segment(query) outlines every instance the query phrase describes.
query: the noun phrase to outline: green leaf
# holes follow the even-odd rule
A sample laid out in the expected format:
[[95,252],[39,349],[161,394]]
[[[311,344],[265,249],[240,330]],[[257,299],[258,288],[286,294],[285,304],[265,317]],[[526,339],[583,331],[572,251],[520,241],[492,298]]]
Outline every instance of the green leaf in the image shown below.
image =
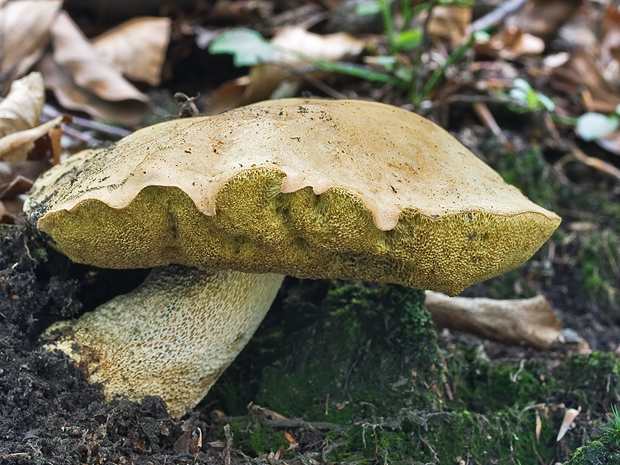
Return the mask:
[[379,13],[381,10],[381,5],[377,0],[372,2],[363,3],[359,3],[356,5],[355,12],[356,14],[361,16],[375,14]]
[[234,28],[223,33],[214,39],[209,46],[209,52],[212,54],[233,54],[233,64],[238,67],[249,66],[255,65],[262,62],[269,62],[273,60],[275,50],[273,45],[262,37],[258,32],[244,28]]
[[525,92],[532,90],[531,86],[528,82],[521,78],[517,78],[513,80],[513,86],[516,88],[521,90]]
[[550,111],[554,111],[555,109],[555,104],[550,98],[545,95],[540,93],[536,93],[536,98],[537,96],[538,101],[546,110]]
[[372,71],[371,69],[363,66],[351,63],[347,63],[333,62],[325,60],[314,60],[313,63],[317,68],[326,71],[330,71],[353,76],[370,81],[386,83],[393,85],[402,89],[406,88],[407,83],[402,81],[395,77],[384,73]]
[[578,118],[576,130],[579,136],[586,141],[591,141],[605,136],[618,128],[619,124],[618,116],[608,116],[598,113],[585,113]]
[[417,29],[412,29],[401,32],[396,39],[396,44],[399,49],[404,50],[410,50],[417,47],[421,44],[422,40],[422,32]]

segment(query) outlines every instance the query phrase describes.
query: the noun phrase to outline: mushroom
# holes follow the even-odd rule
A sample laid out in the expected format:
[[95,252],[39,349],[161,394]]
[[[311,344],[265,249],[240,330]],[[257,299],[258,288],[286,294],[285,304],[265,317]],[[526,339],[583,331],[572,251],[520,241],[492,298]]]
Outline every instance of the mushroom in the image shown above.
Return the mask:
[[86,369],[92,381],[102,382],[107,399],[120,394],[136,400],[148,395],[162,396],[174,417],[197,404],[254,333],[276,295],[284,275],[315,279],[326,278],[355,279],[392,283],[454,295],[471,285],[521,265],[545,242],[561,222],[558,216],[530,201],[439,126],[409,111],[376,102],[289,99],[260,102],[216,116],[174,120],[141,129],[109,148],[81,151],[39,178],[25,207],[30,220],[51,237],[55,247],[74,261],[107,268],[137,268],[176,264],[156,269],[135,292],[117,297],[74,322],[58,322],[47,331],[64,328],[63,335],[48,347],[62,350]]

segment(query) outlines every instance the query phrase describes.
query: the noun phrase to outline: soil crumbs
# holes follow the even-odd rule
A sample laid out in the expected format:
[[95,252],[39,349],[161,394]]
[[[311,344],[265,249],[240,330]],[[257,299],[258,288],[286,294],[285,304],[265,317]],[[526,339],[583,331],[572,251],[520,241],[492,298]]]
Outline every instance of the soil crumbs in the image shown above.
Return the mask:
[[[92,269],[72,264],[65,258],[40,243],[34,251],[20,228],[12,227],[0,239],[0,463],[8,465],[43,463],[68,465],[86,463],[144,464],[161,463],[192,464],[222,463],[222,448],[204,445],[199,456],[191,453],[197,430],[207,432],[209,427],[192,416],[184,421],[175,421],[168,416],[164,402],[158,398],[146,398],[140,404],[127,401],[104,402],[100,387],[89,383],[81,371],[63,355],[46,352],[39,337],[43,329],[51,323],[51,318],[69,317],[81,311],[84,302],[95,306],[98,297],[90,286]],[[115,281],[98,278],[98,283],[104,282],[109,286],[122,283],[127,277],[116,276]]]

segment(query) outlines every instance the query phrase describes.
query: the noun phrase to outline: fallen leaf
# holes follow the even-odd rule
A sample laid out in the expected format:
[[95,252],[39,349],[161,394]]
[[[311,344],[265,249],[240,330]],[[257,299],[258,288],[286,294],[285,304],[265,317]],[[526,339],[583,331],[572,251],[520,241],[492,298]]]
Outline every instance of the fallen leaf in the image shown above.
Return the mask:
[[145,110],[144,102],[132,99],[120,101],[109,101],[101,98],[85,89],[78,86],[64,67],[58,66],[51,54],[46,54],[37,65],[37,69],[41,72],[44,77],[46,86],[54,91],[55,96],[62,107],[84,111],[97,118],[108,121],[116,121],[129,126],[138,125]]
[[438,292],[426,291],[426,305],[434,321],[438,326],[450,328],[478,335],[487,339],[515,345],[526,344],[538,350],[542,350],[548,347],[560,334],[560,326],[547,299],[542,295],[529,299],[500,300],[481,298],[449,297]]
[[435,39],[447,42],[453,45],[459,45],[466,41],[469,35],[467,31],[467,28],[471,22],[472,14],[471,7],[453,6],[442,6],[440,5],[433,8],[428,26],[428,34]]
[[175,442],[173,446],[173,450],[177,453],[182,454],[195,454],[201,450],[202,444],[202,433],[201,428],[197,427],[191,429],[184,432],[179,439]]
[[0,160],[5,161],[20,161],[25,160],[28,154],[34,146],[34,142],[60,126],[64,122],[70,122],[70,117],[63,115],[34,128],[14,133],[6,136],[0,139]]
[[50,168],[49,162],[42,160],[25,160],[27,161],[15,162],[4,162],[0,161],[0,191],[4,190],[15,178],[20,176],[29,179],[34,180],[42,173]]
[[485,42],[476,42],[475,49],[477,53],[496,58],[502,58],[508,60],[514,60],[524,55],[533,54],[539,54],[543,52],[545,47],[544,41],[540,38],[526,32],[521,28],[513,26],[504,28]]
[[19,175],[13,179],[12,182],[5,186],[0,186],[0,200],[3,200],[13,198],[25,193],[31,188],[34,182],[33,180],[24,177],[24,176]]
[[129,125],[138,125],[149,99],[124,78],[121,73],[98,57],[94,48],[65,12],[60,12],[52,29],[53,54],[46,54],[39,62],[38,69],[43,75],[46,86],[53,90],[60,103],[66,108],[85,111],[96,117],[115,121]]
[[131,80],[145,82],[153,86],[159,85],[161,78],[161,72],[170,37],[171,22],[169,18],[148,17],[132,19],[91,40],[92,45],[100,58],[120,71]]
[[565,64],[551,69],[551,79],[565,87],[566,92],[581,92],[583,103],[587,111],[608,114],[612,114],[620,103],[620,91],[617,85],[608,81],[601,72],[596,60],[597,53],[593,51],[577,50]]
[[26,73],[42,55],[48,42],[52,25],[62,5],[62,0],[31,1],[27,0],[3,2],[0,11],[0,35],[3,39],[0,43],[0,55],[2,59],[0,66],[3,87],[0,92],[4,95],[9,84],[15,79]]
[[28,75],[12,83],[8,95],[0,104],[0,137],[20,131],[33,128],[38,125],[45,101],[45,89],[41,73],[33,72]]
[[620,11],[611,6],[606,9],[604,18],[601,22],[601,29],[603,36],[601,43],[601,50],[603,57],[608,59],[612,57],[617,61],[620,61]]

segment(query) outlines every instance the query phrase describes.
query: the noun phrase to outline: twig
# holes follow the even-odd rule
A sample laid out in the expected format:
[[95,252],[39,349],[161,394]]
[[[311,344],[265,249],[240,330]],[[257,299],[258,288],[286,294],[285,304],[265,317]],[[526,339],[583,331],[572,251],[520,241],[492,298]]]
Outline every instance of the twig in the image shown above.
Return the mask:
[[299,69],[295,69],[291,66],[284,64],[279,65],[287,70],[287,76],[298,76],[317,88],[332,98],[337,99],[345,99],[348,97],[346,95],[337,91],[320,80],[312,76],[309,72],[318,68],[314,66],[310,66]]
[[609,163],[597,158],[588,156],[580,149],[574,143],[570,143],[570,148],[575,158],[586,165],[592,167],[601,171],[618,179],[620,179],[620,169]]
[[[261,422],[275,428],[302,428],[304,429],[321,431],[338,430],[348,429],[348,426],[339,425],[334,423],[326,422],[312,422],[301,420],[292,419],[278,420],[273,420],[262,417],[257,417]],[[250,415],[243,415],[245,416],[225,417],[210,420],[217,424],[225,423],[228,424],[232,422],[241,422],[251,417]]]
[[67,135],[83,142],[90,147],[95,147],[101,144],[102,142],[86,133],[81,132],[69,126],[65,126],[62,130]]
[[232,434],[230,430],[230,424],[226,424],[224,427],[224,431],[226,439],[226,444],[223,454],[224,452],[224,465],[231,465],[232,438]]
[[[132,131],[103,123],[98,122],[75,116],[72,116],[73,120],[73,124],[79,126],[90,129],[115,137],[122,138],[130,135]],[[43,110],[43,116],[52,119],[62,114],[52,106],[45,104]]]
[[467,34],[471,34],[472,32],[484,30],[499,23],[507,16],[520,8],[525,4],[527,0],[508,0],[487,14],[478,19],[469,25],[466,30]]
[[469,95],[455,94],[457,95],[452,95],[433,102],[432,108],[446,105],[450,105],[454,103],[488,103],[507,104],[511,104],[526,108],[526,104],[518,100],[510,98],[490,95]]
[[310,422],[302,420],[286,419],[288,420],[277,420],[261,419],[261,422],[265,423],[265,424],[275,428],[300,428],[319,431],[335,431],[333,430],[341,431],[347,429],[349,427],[328,422]]
[[486,104],[482,102],[474,102],[472,104],[474,111],[477,115],[485,124],[492,132],[501,144],[505,144],[507,140],[501,129]]

